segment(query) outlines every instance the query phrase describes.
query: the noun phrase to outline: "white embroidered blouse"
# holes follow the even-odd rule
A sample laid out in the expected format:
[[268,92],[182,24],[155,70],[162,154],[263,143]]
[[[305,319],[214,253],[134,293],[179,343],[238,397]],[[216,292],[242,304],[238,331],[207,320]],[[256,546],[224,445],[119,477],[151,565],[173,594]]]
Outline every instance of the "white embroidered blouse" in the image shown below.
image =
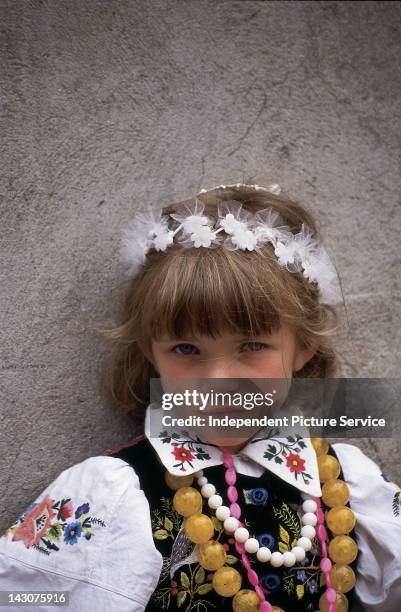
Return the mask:
[[[91,457],[64,470],[34,501],[0,537],[0,591],[55,591],[67,593],[69,597],[69,609],[84,612],[102,611],[137,612],[143,611],[157,585],[162,566],[162,557],[153,540],[149,505],[134,469],[122,459],[102,455]],[[355,446],[337,442],[333,447],[341,464],[345,480],[350,490],[350,505],[356,516],[356,533],[360,555],[358,561],[356,590],[357,602],[350,612],[370,611],[393,612],[398,609],[401,599],[401,490],[385,476],[377,465]],[[293,451],[289,439],[275,437],[254,442],[250,439],[245,447],[234,455],[234,467],[239,473],[258,477],[266,468],[299,489],[315,495],[321,495],[315,452],[308,437]],[[220,452],[214,447],[207,447],[209,459],[191,457],[183,472],[180,465],[185,459],[185,454],[180,456],[158,438],[149,435],[148,409],[145,432],[165,467],[172,473],[183,475],[198,471],[221,463]],[[283,455],[283,462],[273,461],[265,456],[267,444]],[[11,605],[2,609],[13,611],[26,609],[25,605]],[[39,610],[54,612],[56,606],[42,605]]]

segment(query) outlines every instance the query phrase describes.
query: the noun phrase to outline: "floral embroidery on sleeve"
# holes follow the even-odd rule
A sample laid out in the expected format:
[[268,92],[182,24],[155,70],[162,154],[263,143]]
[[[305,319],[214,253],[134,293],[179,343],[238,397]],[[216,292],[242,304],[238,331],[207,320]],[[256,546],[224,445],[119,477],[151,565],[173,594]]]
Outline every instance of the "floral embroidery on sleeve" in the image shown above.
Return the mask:
[[89,515],[89,503],[83,503],[74,510],[74,506],[71,502],[71,498],[66,498],[56,501],[47,495],[39,502],[33,502],[2,535],[13,541],[22,541],[27,549],[32,547],[48,555],[53,551],[58,551],[60,544],[73,545],[83,538],[89,541],[95,533],[91,528],[95,525],[106,527],[104,520]]

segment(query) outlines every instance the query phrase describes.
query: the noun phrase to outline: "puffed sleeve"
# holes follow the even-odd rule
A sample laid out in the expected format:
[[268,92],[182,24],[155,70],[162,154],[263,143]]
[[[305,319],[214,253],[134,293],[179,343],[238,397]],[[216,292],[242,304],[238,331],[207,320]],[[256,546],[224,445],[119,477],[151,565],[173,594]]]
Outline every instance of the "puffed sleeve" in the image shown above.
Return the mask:
[[[157,584],[162,565],[162,556],[155,546],[152,535],[149,505],[134,469],[122,459],[105,456],[95,456],[67,468],[55,479],[0,537],[0,591],[62,591],[69,594],[69,609],[84,612],[119,610],[119,612],[139,612],[144,610]],[[44,605],[39,609],[54,612],[56,607]],[[9,609],[22,611],[26,606],[13,606]]]
[[350,505],[356,516],[355,532],[360,553],[357,564],[357,579],[355,592],[359,601],[355,607],[355,611],[359,610],[387,612],[393,612],[398,609],[401,601],[401,490],[384,475],[378,465],[364,454],[358,447],[349,444],[337,443],[333,447],[342,466],[344,477],[350,491]]

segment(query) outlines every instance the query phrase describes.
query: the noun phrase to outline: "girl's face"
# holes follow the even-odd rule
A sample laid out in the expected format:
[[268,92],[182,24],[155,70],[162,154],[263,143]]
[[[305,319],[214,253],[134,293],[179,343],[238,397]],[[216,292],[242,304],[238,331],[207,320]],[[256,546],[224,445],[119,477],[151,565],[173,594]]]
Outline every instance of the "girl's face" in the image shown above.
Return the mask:
[[[152,362],[158,372],[161,379],[172,380],[180,378],[198,379],[225,378],[253,378],[290,379],[294,372],[302,368],[312,357],[316,349],[315,345],[301,349],[297,345],[295,334],[290,327],[285,325],[268,334],[251,338],[237,334],[224,334],[216,338],[206,336],[175,339],[167,337],[152,342]],[[208,435],[208,441],[229,448],[233,451],[243,446],[247,441],[238,437],[226,438],[219,437],[212,441]]]

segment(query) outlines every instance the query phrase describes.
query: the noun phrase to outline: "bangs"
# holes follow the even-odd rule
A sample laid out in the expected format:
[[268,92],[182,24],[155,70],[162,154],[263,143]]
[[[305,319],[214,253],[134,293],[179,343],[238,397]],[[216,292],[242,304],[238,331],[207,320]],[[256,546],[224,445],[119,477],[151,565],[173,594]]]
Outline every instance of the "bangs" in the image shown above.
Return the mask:
[[262,252],[240,252],[221,249],[171,248],[168,254],[156,255],[146,274],[148,285],[143,295],[141,323],[141,334],[145,340],[153,339],[157,340],[166,335],[173,338],[208,336],[215,338],[225,332],[242,334],[250,337],[266,334],[280,326],[284,307],[282,295],[287,293],[287,308],[288,306],[288,286],[284,286],[282,275],[270,253]]

